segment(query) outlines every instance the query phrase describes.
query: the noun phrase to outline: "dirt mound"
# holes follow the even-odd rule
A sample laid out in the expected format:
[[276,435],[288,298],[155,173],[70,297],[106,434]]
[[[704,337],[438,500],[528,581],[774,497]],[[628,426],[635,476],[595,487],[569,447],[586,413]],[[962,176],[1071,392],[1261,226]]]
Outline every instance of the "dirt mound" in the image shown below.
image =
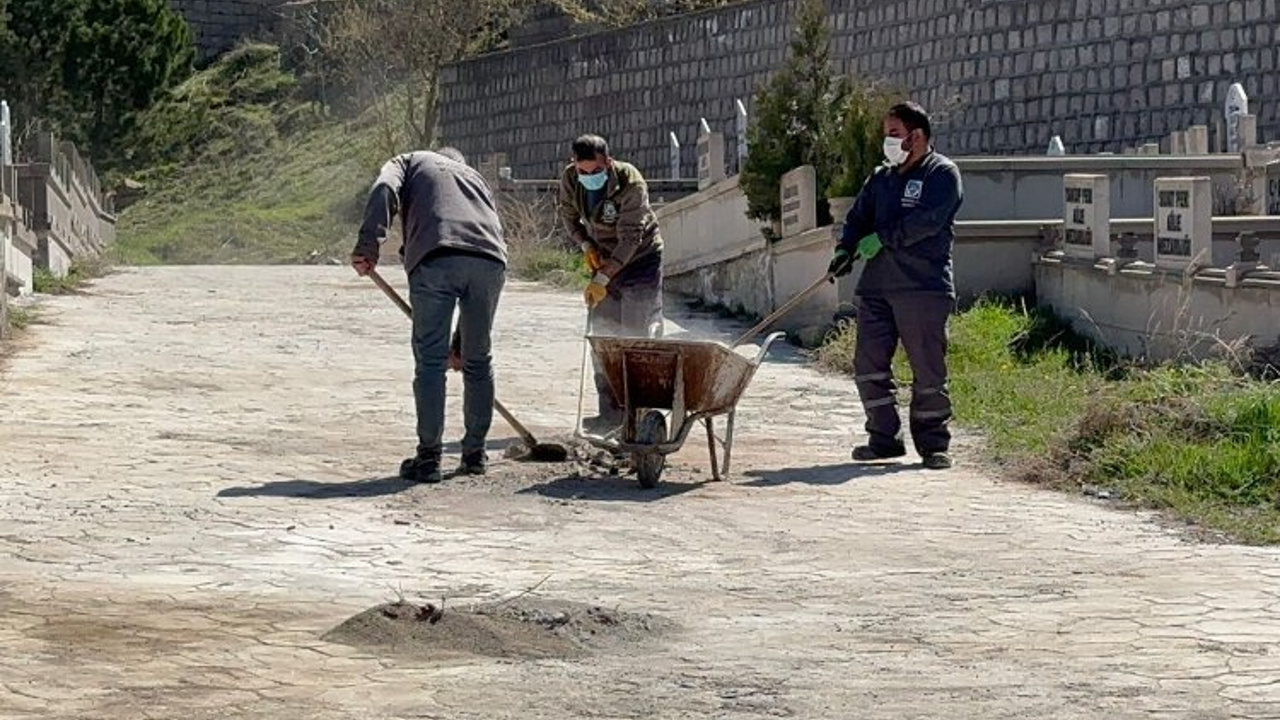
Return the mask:
[[419,605],[403,601],[378,606],[354,616],[324,635],[323,640],[386,655],[434,659],[466,657],[525,658],[566,658],[621,645],[636,644],[668,631],[675,626],[669,621],[651,614],[633,614],[580,603],[526,600],[483,605],[442,608],[433,604]]
[[[541,443],[560,446],[567,450],[567,457],[563,459],[563,464],[590,467],[608,472],[619,466],[625,468],[625,457],[615,457],[609,453],[571,435],[558,435],[538,438]],[[505,459],[525,463],[538,460],[523,443],[517,443],[507,447],[502,454]]]

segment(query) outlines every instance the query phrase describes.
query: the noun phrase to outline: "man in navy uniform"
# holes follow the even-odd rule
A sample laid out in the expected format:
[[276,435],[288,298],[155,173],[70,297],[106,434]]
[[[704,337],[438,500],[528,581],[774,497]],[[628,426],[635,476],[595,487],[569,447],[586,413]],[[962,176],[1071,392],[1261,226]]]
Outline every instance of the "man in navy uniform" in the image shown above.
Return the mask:
[[892,107],[884,120],[886,162],[868,178],[849,212],[829,270],[839,276],[849,273],[856,258],[866,262],[856,290],[859,300],[854,368],[855,379],[867,418],[868,442],[853,449],[854,461],[886,460],[905,455],[891,361],[901,341],[913,372],[909,425],[913,442],[927,469],[950,468],[948,424],[952,416],[946,362],[947,320],[955,305],[953,270],[954,221],[962,200],[961,176],[955,164],[933,149],[930,116],[918,104],[907,102]]

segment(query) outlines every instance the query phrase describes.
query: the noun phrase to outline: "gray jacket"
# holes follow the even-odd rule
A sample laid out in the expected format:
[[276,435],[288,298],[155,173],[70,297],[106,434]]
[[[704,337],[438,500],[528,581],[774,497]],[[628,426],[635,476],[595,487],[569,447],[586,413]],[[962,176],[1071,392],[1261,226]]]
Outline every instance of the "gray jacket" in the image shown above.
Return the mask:
[[915,166],[904,172],[887,166],[880,166],[866,182],[846,217],[840,246],[852,254],[860,240],[873,232],[878,234],[884,249],[864,267],[856,292],[860,296],[879,296],[907,293],[944,294],[955,298],[953,270],[954,221],[963,199],[961,176],[955,164],[943,155],[932,151]]
[[428,255],[445,252],[457,252],[488,257],[506,264],[507,248],[492,192],[481,175],[468,166],[431,151],[420,151],[395,156],[384,165],[371,190],[354,253],[376,259],[390,223],[397,213],[401,216],[404,242],[401,253],[406,271],[411,271]]

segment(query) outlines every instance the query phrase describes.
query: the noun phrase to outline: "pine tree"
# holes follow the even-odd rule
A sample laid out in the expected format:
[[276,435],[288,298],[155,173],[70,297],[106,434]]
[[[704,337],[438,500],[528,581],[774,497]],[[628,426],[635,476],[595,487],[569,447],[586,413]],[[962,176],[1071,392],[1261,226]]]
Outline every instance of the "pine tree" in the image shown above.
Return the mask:
[[[753,219],[776,222],[781,218],[780,179],[788,171],[807,164],[815,166],[820,200],[825,188],[839,171],[839,158],[824,136],[832,109],[840,105],[848,91],[847,82],[833,77],[829,66],[831,33],[827,23],[827,10],[823,0],[801,0],[794,19],[794,36],[785,65],[765,82],[756,95],[752,121],[748,129],[748,156],[739,178],[739,185],[748,199],[748,216]],[[826,212],[826,201],[820,201],[819,221]]]

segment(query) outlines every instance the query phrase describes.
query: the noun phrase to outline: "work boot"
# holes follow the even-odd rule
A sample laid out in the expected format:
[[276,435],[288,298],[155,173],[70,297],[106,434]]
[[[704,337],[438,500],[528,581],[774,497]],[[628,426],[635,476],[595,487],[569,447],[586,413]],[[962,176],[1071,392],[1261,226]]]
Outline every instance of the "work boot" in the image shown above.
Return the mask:
[[484,476],[487,472],[487,455],[483,450],[471,453],[463,453],[461,462],[456,472],[460,475]]
[[929,470],[944,470],[952,467],[952,462],[949,456],[946,452],[936,452],[932,453],[926,453],[922,455],[923,467]]
[[441,482],[442,476],[440,469],[440,460],[438,456],[418,454],[414,457],[408,458],[401,463],[399,475],[401,479],[408,481],[427,484],[433,484]]
[[906,454],[905,447],[900,446],[887,448],[881,447],[874,447],[870,445],[862,445],[854,448],[852,452],[852,460],[860,462],[873,462],[894,459],[902,457]]

